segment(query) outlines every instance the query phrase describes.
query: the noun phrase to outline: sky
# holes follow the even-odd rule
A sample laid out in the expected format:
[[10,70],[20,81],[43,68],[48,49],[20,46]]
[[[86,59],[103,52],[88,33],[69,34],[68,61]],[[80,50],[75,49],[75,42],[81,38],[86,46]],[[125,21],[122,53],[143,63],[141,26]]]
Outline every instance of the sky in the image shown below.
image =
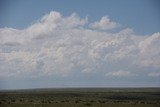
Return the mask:
[[7,0],[1,0],[0,3],[0,89],[44,88],[71,87],[160,87],[160,13],[159,0],[123,0],[119,1],[115,0],[80,0],[78,1],[72,0]]

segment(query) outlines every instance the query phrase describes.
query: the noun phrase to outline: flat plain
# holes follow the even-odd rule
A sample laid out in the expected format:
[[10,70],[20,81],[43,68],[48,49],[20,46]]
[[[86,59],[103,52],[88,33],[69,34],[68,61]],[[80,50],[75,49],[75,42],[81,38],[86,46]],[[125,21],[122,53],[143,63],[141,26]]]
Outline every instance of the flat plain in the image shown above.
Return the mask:
[[0,107],[160,107],[160,88],[50,88],[46,89],[33,89],[13,90],[1,90],[0,93]]

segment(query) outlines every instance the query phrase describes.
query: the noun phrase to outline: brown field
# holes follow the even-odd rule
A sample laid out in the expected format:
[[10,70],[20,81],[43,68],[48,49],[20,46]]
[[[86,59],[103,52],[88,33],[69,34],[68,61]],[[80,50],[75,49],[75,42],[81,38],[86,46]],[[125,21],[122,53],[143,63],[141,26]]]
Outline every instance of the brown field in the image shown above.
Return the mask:
[[160,107],[160,88],[62,88],[58,89],[38,89],[18,90],[1,90],[0,93],[0,107]]

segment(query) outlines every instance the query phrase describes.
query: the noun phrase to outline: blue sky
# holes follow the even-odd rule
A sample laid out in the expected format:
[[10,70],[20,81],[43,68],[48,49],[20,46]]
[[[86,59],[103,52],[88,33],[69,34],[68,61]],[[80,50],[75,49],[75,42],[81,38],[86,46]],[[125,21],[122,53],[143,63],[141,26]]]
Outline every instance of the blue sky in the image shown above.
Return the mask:
[[10,27],[15,28],[22,29],[30,25],[45,14],[53,10],[57,11],[61,13],[65,16],[69,15],[74,12],[75,12],[80,16],[82,17],[89,16],[91,22],[97,20],[103,16],[106,15],[110,17],[112,19],[120,23],[125,27],[129,27],[133,29],[136,33],[140,34],[144,34],[146,35],[151,34],[155,32],[158,32],[160,27],[160,20],[159,22],[160,16],[160,9],[159,4],[160,6],[160,1],[158,0],[123,0],[119,1],[115,0],[99,0],[101,1],[93,0],[78,0],[80,1],[70,0],[39,0],[1,0],[0,3],[0,27]]
[[99,0],[78,0],[80,1],[72,0],[1,0],[0,3],[0,89],[38,88],[57,87],[160,87],[160,33],[160,4],[159,0]]

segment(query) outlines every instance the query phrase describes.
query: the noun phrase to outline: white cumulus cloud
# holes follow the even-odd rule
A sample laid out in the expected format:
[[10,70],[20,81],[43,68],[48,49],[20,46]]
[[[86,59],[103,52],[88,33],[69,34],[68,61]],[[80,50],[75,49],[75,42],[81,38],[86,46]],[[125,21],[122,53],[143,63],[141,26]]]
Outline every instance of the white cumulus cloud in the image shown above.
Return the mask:
[[130,75],[130,72],[121,70],[117,71],[115,71],[106,73],[105,75],[108,76],[123,77],[125,77]]
[[[22,77],[29,78],[33,76],[35,77],[46,76],[54,76],[52,77],[60,76],[65,77],[71,75],[81,74],[85,75],[92,74],[92,73],[96,76],[103,76],[107,78],[109,76],[115,76],[126,77],[132,74],[141,76],[141,74],[153,76],[152,71],[155,71],[156,73],[160,73],[160,33],[156,33],[152,35],[147,36],[143,36],[135,35],[131,29],[127,28],[122,30],[115,33],[110,33],[99,30],[93,30],[96,29],[112,29],[116,27],[117,23],[111,21],[108,17],[104,16],[99,22],[92,23],[87,26],[88,20],[87,18],[81,18],[76,14],[74,13],[66,17],[62,15],[58,12],[53,11],[44,16],[38,21],[32,25],[28,26],[27,28],[22,30],[9,28],[0,28],[0,77]],[[152,68],[152,70],[148,70],[148,67]],[[90,30],[90,27],[95,28]]]
[[153,77],[160,77],[160,72],[152,72],[148,74],[148,76]]
[[97,21],[95,22],[90,24],[90,28],[102,30],[107,30],[111,29],[116,28],[119,24],[110,20],[108,16],[104,16],[99,20],[101,21]]

